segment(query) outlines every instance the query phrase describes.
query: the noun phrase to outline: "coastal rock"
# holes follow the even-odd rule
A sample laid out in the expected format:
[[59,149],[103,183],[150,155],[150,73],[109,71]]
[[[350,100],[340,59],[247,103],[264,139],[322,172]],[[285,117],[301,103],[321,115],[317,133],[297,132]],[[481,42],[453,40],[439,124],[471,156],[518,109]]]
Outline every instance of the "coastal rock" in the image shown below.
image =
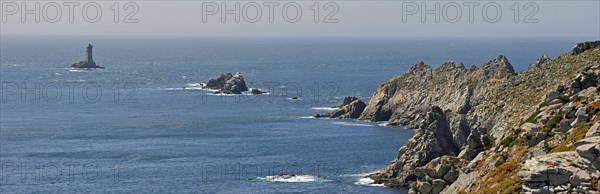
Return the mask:
[[354,118],[358,118],[365,108],[366,104],[357,98],[352,96],[348,96],[350,97],[345,97],[343,102],[342,105],[333,108],[338,108],[332,112],[324,114],[318,114],[314,116],[317,118],[336,118],[343,119]]
[[[438,107],[433,106],[429,108],[422,122],[416,132],[414,137],[409,140],[407,144],[402,147],[399,151],[398,158],[383,172],[374,174],[369,176],[377,183],[383,183],[387,186],[395,187],[400,186],[406,186],[411,182],[416,180],[415,168],[425,165],[434,159],[439,157],[448,155],[455,156],[459,153],[459,149],[453,142],[452,134],[449,130],[449,124],[443,111]],[[434,165],[441,167],[440,171],[446,171],[446,165]],[[442,177],[446,172],[442,172],[445,173],[435,177]]]
[[554,191],[557,192],[565,189],[566,188],[573,188],[573,186],[582,192],[586,193],[591,192],[593,193],[598,190],[592,189],[590,182],[592,177],[597,177],[600,175],[597,170],[591,170],[585,167],[586,165],[574,151],[553,153],[536,157],[526,161],[517,175],[524,181],[523,188],[524,192],[531,192],[536,193],[545,191],[550,192]]
[[248,91],[244,78],[238,71],[234,74],[230,73],[226,73],[222,74],[217,78],[213,78],[209,80],[205,86],[205,88],[210,89],[217,90],[217,93],[230,94],[242,94],[242,92],[247,91]]
[[589,41],[587,42],[577,43],[575,47],[569,52],[569,54],[574,55],[576,55],[584,52],[590,49],[592,49],[600,45],[600,41]]
[[391,125],[404,125],[412,128],[416,128],[420,119],[419,116],[426,112],[429,105],[438,106],[444,110],[459,114],[466,114],[479,104],[489,95],[493,95],[495,91],[488,86],[493,83],[504,82],[517,74],[512,66],[508,61],[505,56],[501,55],[496,59],[491,60],[480,68],[472,70],[466,69],[463,64],[458,64],[454,62],[448,62],[444,63],[439,67],[432,70],[430,66],[420,62],[412,66],[408,72],[402,76],[396,77],[381,85],[379,87],[369,102],[368,106],[359,118],[359,120],[382,121],[387,121]]
[[415,176],[417,176],[417,184],[411,184],[410,187],[420,191],[422,190],[421,186],[424,184],[432,186],[430,193],[439,193],[447,186],[457,180],[459,173],[460,166],[466,162],[454,156],[443,156],[434,159],[425,165],[415,169]]
[[[598,189],[593,187],[600,177],[594,158],[598,157],[598,144],[593,138],[580,140],[585,127],[592,126],[588,132],[589,136],[596,137],[600,113],[600,96],[598,83],[600,71],[600,54],[588,44],[577,45],[578,55],[561,55],[554,59],[543,56],[531,65],[530,70],[517,74],[506,58],[501,55],[478,68],[474,66],[468,69],[461,63],[447,62],[434,69],[422,61],[412,66],[406,74],[393,78],[379,86],[358,120],[385,121],[390,125],[401,125],[415,129],[415,134],[398,152],[396,159],[382,172],[369,175],[371,179],[388,187],[409,186],[409,191],[431,193],[443,187],[441,193],[474,192],[494,193],[508,188],[498,188],[499,186],[510,187],[512,193],[563,192],[567,191],[584,192],[594,192]],[[454,161],[450,167],[438,161],[446,157],[453,157],[461,161]],[[514,179],[519,176],[522,181]]]
[[543,55],[537,59],[532,63],[528,66],[529,70],[531,70],[535,68],[539,68],[545,63],[551,60],[547,55]]
[[[419,177],[432,179],[436,179],[443,178],[450,170],[454,168],[454,165],[458,164],[461,160],[456,157],[450,156],[444,156],[436,158],[435,158],[425,165],[420,167],[415,168],[415,175]],[[454,181],[450,181],[448,182],[452,182]]]
[[251,89],[251,94],[255,94],[255,95],[267,93],[265,92],[255,88]]

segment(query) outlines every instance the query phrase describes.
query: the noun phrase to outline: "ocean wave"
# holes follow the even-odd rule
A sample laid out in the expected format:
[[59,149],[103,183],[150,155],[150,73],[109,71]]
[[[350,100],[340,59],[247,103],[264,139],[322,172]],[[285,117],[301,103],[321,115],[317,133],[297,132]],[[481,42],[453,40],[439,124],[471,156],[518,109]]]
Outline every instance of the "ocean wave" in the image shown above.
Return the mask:
[[[259,89],[257,88],[249,88],[248,87],[249,91],[242,92],[242,94],[232,94],[216,93],[220,90],[207,88],[205,83],[189,83],[184,85],[184,87],[180,88],[164,88],[164,90],[201,90],[209,92],[207,93],[208,95],[219,96],[227,96],[246,95],[255,95],[257,94],[252,94],[251,91],[253,89]],[[266,92],[261,94],[262,95],[268,95],[271,93]]]
[[313,116],[302,116],[299,118],[306,119],[311,119],[316,117]]
[[356,185],[367,186],[382,187],[384,186],[383,182],[382,184],[374,184],[374,180],[370,178],[366,177],[364,177],[359,179],[355,182],[353,183]]
[[79,79],[75,80],[66,80],[66,82],[70,82],[83,83],[87,81],[84,79]]
[[384,122],[386,121],[382,122],[377,122],[379,123],[376,125],[381,126],[383,127],[388,126],[388,122]]
[[378,173],[382,172],[382,170],[378,170],[376,171],[368,172],[364,173],[350,174],[345,174],[341,176],[354,177],[365,177],[371,174]]
[[331,181],[317,176],[307,175],[275,175],[273,176],[259,177],[255,179],[257,180],[271,182],[277,182],[294,183],[298,183],[317,182],[326,182]]
[[188,83],[190,84],[186,84],[183,86],[188,87],[202,87],[206,84],[200,83]]
[[366,124],[357,123],[345,122],[341,122],[337,121],[339,122],[333,122],[333,123],[338,125],[353,126],[364,126],[369,127],[374,125]]
[[339,108],[329,107],[313,107],[310,109],[317,110],[328,110],[333,111],[331,110],[336,110]]
[[97,71],[101,71],[104,69],[93,68],[89,69],[85,69],[71,68],[66,68],[70,71],[68,72],[90,72]]

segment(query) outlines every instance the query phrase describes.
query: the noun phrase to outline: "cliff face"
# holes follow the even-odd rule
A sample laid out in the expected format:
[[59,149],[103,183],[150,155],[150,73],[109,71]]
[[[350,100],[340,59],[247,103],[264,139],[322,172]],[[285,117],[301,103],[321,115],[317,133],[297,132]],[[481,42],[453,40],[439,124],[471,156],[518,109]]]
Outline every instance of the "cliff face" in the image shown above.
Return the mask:
[[[517,74],[507,59],[502,55],[479,68],[473,67],[466,69],[464,65],[451,62],[445,63],[434,69],[422,62],[416,64],[405,74],[390,80],[379,87],[360,116],[359,120],[386,121],[392,125],[404,125],[417,130],[415,136],[399,150],[396,160],[381,173],[369,175],[376,182],[392,187],[409,186],[412,192],[429,193],[469,191],[491,192],[508,191],[550,192],[579,189],[586,192],[598,191],[600,184],[599,180],[600,136],[595,132],[585,135],[589,131],[597,131],[600,120],[600,96],[598,83],[600,71],[600,41],[578,44],[573,50],[552,60],[544,56],[532,63],[528,71]],[[578,168],[566,168],[571,165]]]

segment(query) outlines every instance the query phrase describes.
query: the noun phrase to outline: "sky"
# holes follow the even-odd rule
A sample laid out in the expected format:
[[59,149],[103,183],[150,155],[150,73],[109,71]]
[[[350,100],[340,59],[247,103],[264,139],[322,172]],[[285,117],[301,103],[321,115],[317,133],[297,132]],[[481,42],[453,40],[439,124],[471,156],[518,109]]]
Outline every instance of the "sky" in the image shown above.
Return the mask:
[[111,1],[109,0],[91,1],[8,1],[2,0],[0,4],[0,35],[99,35],[152,36],[304,36],[429,37],[434,37],[543,36],[559,36],[600,37],[600,0],[564,1],[560,0],[542,1],[519,1],[515,0],[487,1],[406,1],[384,0],[371,1],[359,0],[333,1],[288,0],[284,1],[205,1],[183,0]]

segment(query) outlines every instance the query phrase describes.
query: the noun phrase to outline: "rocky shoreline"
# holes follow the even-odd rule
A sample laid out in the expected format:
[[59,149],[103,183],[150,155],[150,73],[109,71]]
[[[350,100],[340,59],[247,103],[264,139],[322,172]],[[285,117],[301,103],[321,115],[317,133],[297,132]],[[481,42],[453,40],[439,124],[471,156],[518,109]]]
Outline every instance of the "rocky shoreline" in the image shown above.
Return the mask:
[[461,63],[447,62],[434,69],[422,62],[413,65],[406,74],[390,79],[387,83],[381,84],[364,109],[359,105],[360,100],[346,97],[353,103],[345,103],[333,112],[316,117],[343,118],[353,118],[370,121],[387,121],[389,125],[402,125],[416,130],[414,137],[401,147],[395,160],[382,172],[369,175],[375,184],[383,184],[388,187],[408,186],[411,193],[462,193],[466,192],[493,193],[501,192],[514,193],[595,193],[600,191],[600,93],[600,41],[579,43],[569,52],[553,59],[544,55],[531,64],[526,72],[517,73],[506,57],[501,55],[480,67],[467,68]]

